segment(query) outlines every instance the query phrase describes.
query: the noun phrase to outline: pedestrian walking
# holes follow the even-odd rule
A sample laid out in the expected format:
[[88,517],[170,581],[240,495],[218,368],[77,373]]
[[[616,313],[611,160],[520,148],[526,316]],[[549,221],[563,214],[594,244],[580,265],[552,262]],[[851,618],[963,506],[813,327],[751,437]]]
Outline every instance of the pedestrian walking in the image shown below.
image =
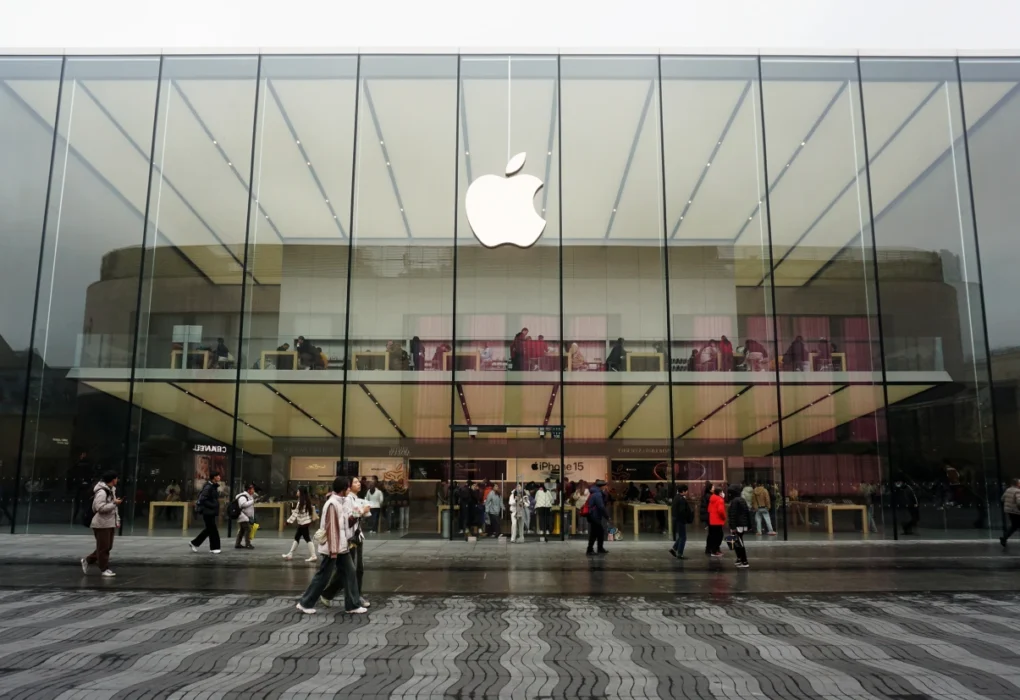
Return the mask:
[[497,538],[501,536],[501,523],[504,507],[499,484],[493,486],[485,500],[485,508],[488,519],[488,532],[489,536]]
[[380,527],[379,528],[381,511],[384,501],[384,495],[381,489],[378,488],[377,483],[373,480],[364,499],[371,503],[371,518],[368,531],[374,533],[379,533]]
[[711,492],[707,507],[708,515],[708,534],[706,544],[706,554],[715,557],[722,557],[721,545],[724,537],[723,528],[726,523],[726,507],[722,495],[723,491],[721,487],[714,487]]
[[736,557],[736,567],[741,568],[749,568],[744,541],[744,534],[750,530],[751,522],[750,509],[738,485],[731,488],[728,515],[728,523],[733,543],[733,547]]
[[195,513],[203,518],[204,528],[195,539],[190,542],[190,546],[193,552],[197,552],[199,547],[208,538],[211,553],[218,554],[221,550],[220,536],[218,531],[217,522],[220,507],[218,490],[221,479],[220,474],[213,472],[201,491],[195,507]]
[[604,547],[606,529],[610,519],[605,503],[603,490],[607,484],[604,480],[598,479],[590,490],[588,500],[586,504],[588,509],[589,535],[586,555],[603,555],[607,553]]
[[110,569],[109,562],[116,529],[121,525],[118,507],[123,501],[115,494],[119,476],[112,472],[108,472],[93,486],[93,498],[90,506],[86,506],[93,514],[89,522],[96,544],[93,552],[80,560],[83,573],[87,575],[90,565],[97,564],[103,577],[114,577],[115,573]]
[[1003,547],[1007,547],[1007,541],[1012,534],[1020,529],[1020,479],[1013,479],[1010,486],[1004,493],[1002,497],[1002,501],[1005,513],[1010,522],[1010,524],[1003,537],[1000,538],[1000,543]]
[[673,529],[675,536],[674,544],[669,551],[672,556],[679,559],[684,559],[684,552],[687,539],[687,525],[693,523],[694,514],[691,506],[687,499],[689,489],[687,484],[682,484],[677,487],[677,491],[672,502],[671,511],[671,516],[673,520]]
[[913,535],[915,529],[919,523],[919,501],[917,496],[912,487],[901,478],[894,482],[895,494],[895,499],[898,506],[907,511],[907,519],[904,520],[902,535]]
[[334,571],[341,571],[344,577],[345,611],[354,614],[363,614],[368,610],[361,605],[355,569],[350,556],[351,522],[353,516],[347,498],[349,483],[345,477],[337,477],[333,483],[333,490],[323,509],[320,530],[316,532],[320,565],[296,607],[301,613],[310,614],[315,612],[315,605],[328,585]]
[[248,484],[245,490],[239,494],[235,498],[239,512],[237,519],[238,525],[238,531],[235,542],[235,549],[254,549],[251,540],[252,525],[255,521],[255,484]]
[[305,562],[314,562],[318,560],[316,549],[310,538],[310,525],[318,517],[312,504],[306,486],[298,489],[298,504],[292,511],[287,521],[290,524],[297,524],[297,530],[289,551],[282,556],[286,560],[291,560],[296,549],[302,539],[306,542],[309,554]]
[[[346,498],[348,507],[351,513],[351,521],[352,535],[349,542],[351,556],[354,566],[360,606],[366,609],[370,607],[369,601],[364,597],[363,578],[364,573],[363,554],[365,541],[363,528],[365,516],[370,514],[370,504],[365,500],[360,498],[361,483],[359,477],[353,477]],[[331,607],[334,600],[341,590],[345,590],[346,578],[345,572],[339,569],[335,569],[329,583],[320,596],[319,601],[325,607]]]
[[[760,483],[756,483],[753,492],[751,505],[755,520],[755,531],[757,535],[766,534],[773,536],[777,534],[772,524],[771,517],[771,499],[768,490]],[[769,532],[763,533],[762,527],[763,522]]]

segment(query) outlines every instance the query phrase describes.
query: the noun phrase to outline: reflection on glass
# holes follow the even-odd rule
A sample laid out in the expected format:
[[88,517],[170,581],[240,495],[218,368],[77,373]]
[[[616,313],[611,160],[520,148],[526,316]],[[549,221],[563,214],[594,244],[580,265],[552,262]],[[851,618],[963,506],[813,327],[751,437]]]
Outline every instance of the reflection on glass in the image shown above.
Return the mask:
[[[997,527],[998,515],[989,518],[989,488],[994,460],[981,297],[963,135],[960,95],[954,60],[860,60],[869,140],[874,216],[889,397],[888,422],[892,437],[890,459],[897,514],[901,534],[937,530],[974,531]],[[968,109],[968,119],[979,120],[996,102],[977,102]]]

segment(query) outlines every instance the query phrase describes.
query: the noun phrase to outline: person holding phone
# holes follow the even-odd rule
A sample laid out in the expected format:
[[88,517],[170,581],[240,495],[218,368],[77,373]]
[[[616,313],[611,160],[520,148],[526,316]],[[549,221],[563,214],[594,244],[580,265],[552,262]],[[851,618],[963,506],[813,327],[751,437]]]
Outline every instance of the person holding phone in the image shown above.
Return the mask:
[[107,472],[102,476],[101,480],[94,485],[91,509],[93,513],[90,525],[96,544],[94,551],[80,560],[83,574],[88,574],[90,565],[97,564],[104,577],[114,577],[115,573],[108,567],[116,529],[120,526],[119,507],[123,500],[116,495],[117,473]]

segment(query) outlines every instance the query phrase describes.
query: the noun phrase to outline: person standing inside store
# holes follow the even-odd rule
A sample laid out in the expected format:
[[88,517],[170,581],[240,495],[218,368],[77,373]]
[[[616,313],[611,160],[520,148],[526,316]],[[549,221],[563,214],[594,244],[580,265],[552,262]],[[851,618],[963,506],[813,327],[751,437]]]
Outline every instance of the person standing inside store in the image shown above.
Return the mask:
[[255,484],[248,484],[245,490],[235,497],[240,511],[237,519],[238,525],[238,531],[235,542],[235,549],[254,549],[251,540],[252,525],[255,521]]
[[[752,493],[752,510],[755,520],[755,531],[757,535],[766,534],[772,536],[776,536],[776,532],[772,524],[771,517],[771,499],[768,491],[762,483],[755,483],[755,487]],[[762,525],[763,519],[768,532],[763,534]]]
[[721,545],[724,538],[723,528],[726,524],[726,507],[722,494],[724,490],[720,487],[715,487],[711,492],[707,508],[709,525],[706,546],[706,554],[715,557],[722,557]]
[[489,536],[497,538],[501,537],[501,523],[503,512],[503,501],[500,490],[499,485],[497,484],[492,486],[485,500],[485,508],[488,519],[488,532]]
[[92,553],[81,559],[82,573],[87,574],[90,565],[97,564],[103,577],[114,577],[115,573],[109,567],[110,554],[113,544],[116,530],[120,525],[119,506],[123,500],[116,495],[116,486],[119,478],[114,472],[108,472],[94,485],[92,502],[90,509],[93,515],[89,524],[94,536],[96,545]]
[[680,484],[672,502],[671,511],[675,541],[669,552],[674,558],[684,559],[684,551],[687,539],[687,525],[693,522],[693,510],[687,499],[689,489],[687,484]]
[[896,502],[898,507],[907,511],[907,516],[904,520],[902,535],[914,535],[914,529],[919,525],[919,502],[916,494],[912,487],[901,478],[895,481],[894,485]]
[[741,495],[740,486],[732,486],[729,494],[730,498],[728,517],[728,523],[733,542],[737,568],[749,568],[744,541],[744,535],[750,528],[751,521],[749,508],[746,501]]
[[217,522],[220,507],[219,498],[219,486],[221,479],[219,473],[213,472],[201,491],[195,507],[195,513],[203,518],[204,528],[195,539],[190,542],[191,551],[197,552],[200,545],[208,538],[211,553],[217,554],[221,551],[220,536],[218,531]]
[[582,512],[590,494],[589,488],[584,481],[577,482],[577,484],[571,496],[570,504],[575,508],[575,513],[577,524],[578,530],[580,534],[587,534],[588,528],[587,512]]
[[319,546],[320,566],[295,608],[303,613],[310,614],[315,612],[315,605],[328,585],[335,569],[344,575],[345,611],[352,614],[363,614],[368,610],[360,604],[360,597],[355,570],[350,555],[350,541],[353,534],[350,524],[352,516],[346,497],[348,493],[349,483],[345,477],[338,477],[334,480],[332,492],[323,509],[322,522],[325,537]]
[[472,486],[471,482],[467,481],[456,490],[456,502],[455,507],[458,507],[459,525],[459,533],[469,537],[470,532],[474,502]]
[[1005,513],[1009,522],[1009,527],[1000,539],[1000,543],[1002,547],[1007,547],[1007,541],[1012,534],[1020,530],[1020,479],[1015,478],[1011,482],[1010,487],[1006,489],[1002,497],[1002,501]]
[[709,504],[713,491],[712,483],[709,481],[705,481],[699,505],[699,514],[702,527],[706,529],[709,527],[709,514],[708,510]]
[[318,559],[315,547],[311,541],[309,532],[311,523],[318,517],[314,507],[311,503],[307,487],[301,487],[298,491],[298,503],[287,520],[288,524],[297,524],[297,530],[289,551],[281,557],[286,560],[291,560],[302,538],[306,542],[310,556],[304,561],[313,563]]
[[721,371],[733,371],[734,366],[733,361],[733,346],[731,341],[724,335],[722,335],[720,341],[719,346],[721,366]]
[[511,532],[510,543],[524,542],[525,522],[527,517],[528,503],[528,499],[527,494],[522,484],[518,483],[516,487],[512,492],[510,498]]
[[606,526],[610,521],[609,513],[605,503],[603,490],[607,482],[599,478],[590,490],[587,502],[588,511],[587,516],[589,524],[589,535],[586,555],[605,555],[607,551],[604,546]]
[[382,490],[378,488],[376,480],[373,480],[365,498],[371,506],[371,518],[368,531],[374,533],[378,533],[381,511],[384,501],[384,496]]
[[535,508],[537,515],[537,527],[539,536],[548,535],[551,528],[551,509],[553,505],[553,494],[546,488],[545,484],[541,484],[538,489],[535,495]]
[[605,364],[606,370],[620,372],[624,371],[625,366],[626,352],[624,348],[624,340],[621,336],[613,345],[607,358]]
[[410,345],[411,364],[414,371],[422,371],[424,368],[425,348],[424,344],[418,336],[414,336],[411,340]]

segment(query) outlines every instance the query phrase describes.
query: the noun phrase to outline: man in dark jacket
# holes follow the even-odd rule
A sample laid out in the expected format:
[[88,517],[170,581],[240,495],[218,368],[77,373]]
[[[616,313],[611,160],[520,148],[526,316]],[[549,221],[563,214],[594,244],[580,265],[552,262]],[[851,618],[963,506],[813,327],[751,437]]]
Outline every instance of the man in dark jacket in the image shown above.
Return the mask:
[[919,524],[919,502],[917,496],[912,487],[899,478],[894,484],[896,503],[899,507],[906,510],[908,516],[903,525],[903,535],[914,535],[914,528]]
[[469,535],[472,523],[472,516],[475,504],[474,493],[470,482],[466,482],[457,490],[457,507],[459,507],[459,514],[460,534]]
[[595,483],[591,490],[587,503],[589,524],[589,537],[586,555],[607,554],[604,547],[605,533],[605,523],[609,521],[609,513],[605,505],[603,489],[606,485],[605,480],[599,479]]
[[737,559],[736,566],[740,568],[749,568],[744,541],[744,534],[750,530],[751,524],[750,510],[746,500],[741,495],[741,486],[731,486],[729,493],[729,506],[727,516],[727,520],[733,540],[734,550]]
[[221,479],[220,475],[214,472],[210,476],[209,481],[203,486],[196,504],[195,512],[203,518],[204,528],[195,539],[190,542],[190,546],[193,552],[197,552],[199,547],[208,538],[211,553],[220,553],[220,538],[217,525],[217,519],[220,507],[219,498],[219,486]]
[[693,522],[693,512],[687,499],[688,489],[688,484],[682,484],[677,487],[677,492],[671,505],[673,524],[673,529],[675,536],[675,542],[669,551],[671,555],[679,559],[684,559],[684,551],[687,539],[687,524]]
[[701,524],[706,528],[709,526],[709,518],[708,507],[712,492],[712,486],[711,481],[705,481],[699,507]]

